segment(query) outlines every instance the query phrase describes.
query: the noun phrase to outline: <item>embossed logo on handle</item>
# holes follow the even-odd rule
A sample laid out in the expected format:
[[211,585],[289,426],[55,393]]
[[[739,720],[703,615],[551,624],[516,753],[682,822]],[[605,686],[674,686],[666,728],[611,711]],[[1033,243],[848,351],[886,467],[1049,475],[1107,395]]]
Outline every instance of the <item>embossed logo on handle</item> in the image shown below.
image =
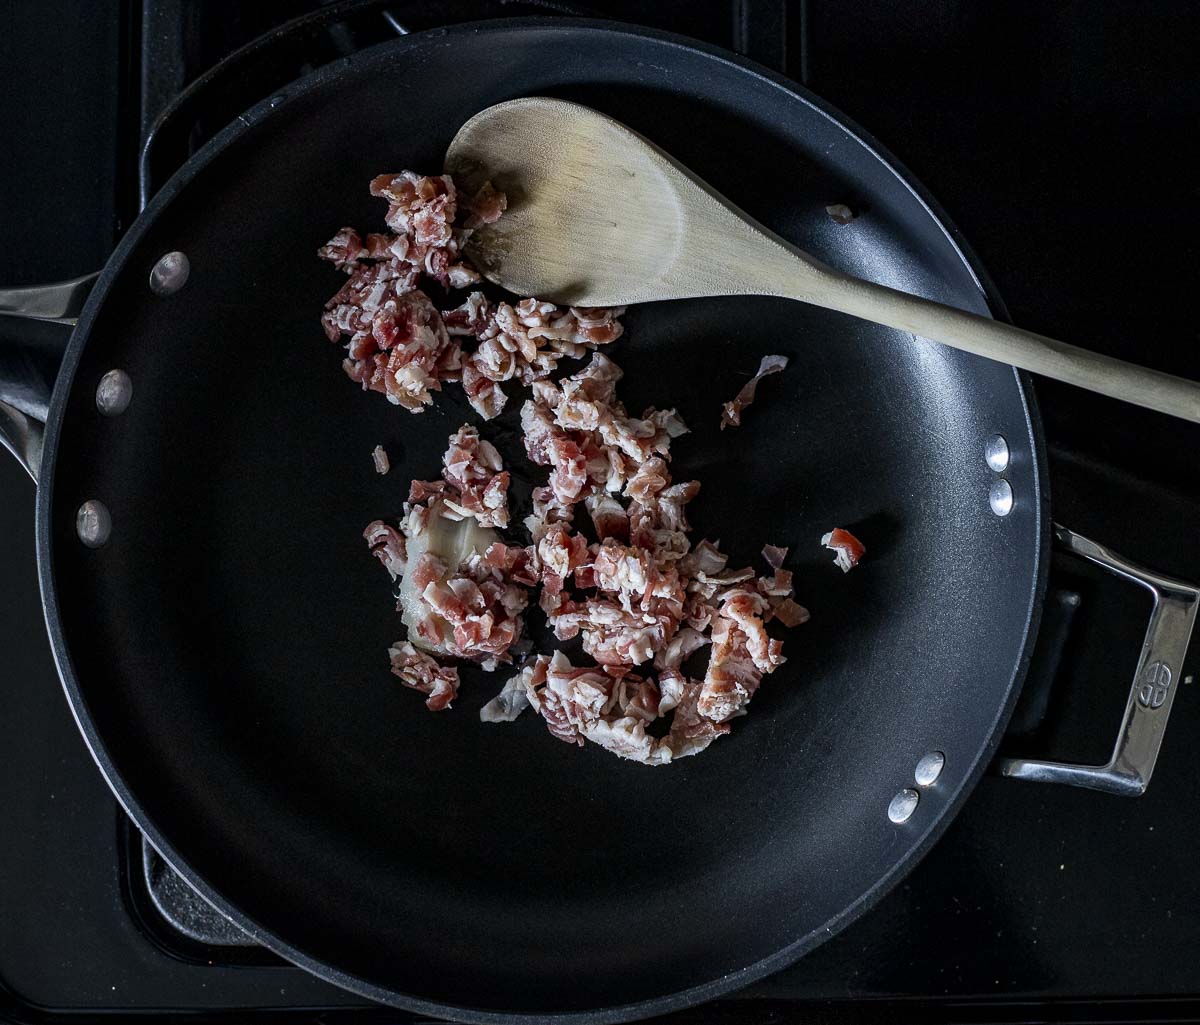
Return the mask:
[[1160,660],[1152,663],[1146,667],[1138,693],[1138,701],[1144,707],[1151,710],[1159,708],[1166,699],[1172,679],[1171,666]]

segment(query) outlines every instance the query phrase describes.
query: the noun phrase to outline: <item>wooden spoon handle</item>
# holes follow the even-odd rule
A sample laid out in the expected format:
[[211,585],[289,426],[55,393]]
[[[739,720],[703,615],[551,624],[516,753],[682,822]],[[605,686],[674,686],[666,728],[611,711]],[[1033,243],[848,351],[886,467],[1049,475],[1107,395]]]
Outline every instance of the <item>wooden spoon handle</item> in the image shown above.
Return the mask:
[[815,276],[807,264],[801,275],[803,290],[792,297],[918,335],[947,345],[1192,422],[1200,422],[1200,384],[1057,341],[1017,327],[830,270]]

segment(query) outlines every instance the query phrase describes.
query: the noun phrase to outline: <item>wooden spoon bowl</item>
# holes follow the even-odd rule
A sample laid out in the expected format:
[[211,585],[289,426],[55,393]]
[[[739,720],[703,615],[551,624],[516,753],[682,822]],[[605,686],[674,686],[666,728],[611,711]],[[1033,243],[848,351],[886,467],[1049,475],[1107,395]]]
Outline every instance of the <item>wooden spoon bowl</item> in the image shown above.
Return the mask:
[[1194,422],[1200,422],[1200,384],[1089,351],[834,270],[762,226],[643,137],[613,119],[581,105],[544,97],[525,97],[486,108],[463,125],[447,149],[446,168],[470,188],[488,178],[509,196],[509,209],[499,221],[477,230],[467,243],[467,252],[488,279],[516,293],[578,306],[605,306],[720,295],[771,295],[795,299],[842,312]]

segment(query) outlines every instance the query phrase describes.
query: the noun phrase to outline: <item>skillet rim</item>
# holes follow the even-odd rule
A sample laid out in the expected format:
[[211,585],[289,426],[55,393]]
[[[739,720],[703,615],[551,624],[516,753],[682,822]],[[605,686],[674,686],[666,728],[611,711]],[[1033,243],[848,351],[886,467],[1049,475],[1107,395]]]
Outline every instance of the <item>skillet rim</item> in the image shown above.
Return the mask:
[[333,967],[297,949],[224,898],[167,839],[137,800],[135,791],[119,773],[92,718],[71,657],[60,614],[51,524],[56,466],[69,396],[89,335],[108,294],[158,215],[194,177],[273,112],[320,88],[356,66],[385,59],[388,55],[429,45],[433,40],[470,34],[510,32],[529,28],[628,36],[695,53],[757,78],[837,125],[914,196],[960,258],[994,317],[1009,320],[1003,301],[972,250],[938,204],[901,163],[852,120],[796,82],[721,47],[672,33],[607,19],[531,16],[469,22],[417,32],[378,44],[314,70],[288,87],[286,100],[273,106],[270,99],[261,100],[215,135],[169,178],[127,231],[107,261],[72,334],[52,396],[46,428],[42,473],[37,490],[36,547],[43,608],[54,659],[71,712],[92,756],[121,807],[164,859],[210,904],[258,942],[311,974],[376,1002],[423,1014],[491,1025],[538,1021],[578,1025],[606,1025],[644,1018],[694,1006],[742,988],[794,962],[862,916],[904,878],[947,829],[985,771],[998,746],[1018,698],[1032,655],[1046,589],[1050,537],[1049,490],[1043,430],[1030,375],[1011,369],[1023,407],[1038,501],[1034,510],[1037,545],[1019,658],[1005,687],[1004,698],[977,757],[918,841],[863,893],[830,920],[772,954],[726,975],[660,997],[598,1009],[544,1014],[471,1008],[409,996]]

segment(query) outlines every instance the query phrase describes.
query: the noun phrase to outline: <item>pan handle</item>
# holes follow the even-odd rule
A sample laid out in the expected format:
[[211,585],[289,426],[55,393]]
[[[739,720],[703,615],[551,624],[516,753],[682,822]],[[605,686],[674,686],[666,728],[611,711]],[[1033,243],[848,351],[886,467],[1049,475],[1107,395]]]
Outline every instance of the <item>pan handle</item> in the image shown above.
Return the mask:
[[44,285],[0,290],[0,314],[24,318],[74,324],[99,275],[98,271],[66,281]]
[[1092,562],[1151,591],[1153,607],[1118,737],[1107,765],[1093,766],[1020,758],[1001,758],[997,766],[1001,775],[1024,780],[1072,785],[1123,796],[1141,796],[1148,786],[1158,756],[1188,645],[1200,606],[1200,588],[1138,566],[1101,545],[1056,524],[1054,530],[1056,542],[1065,551]]
[[0,444],[9,449],[36,481],[40,470],[43,430],[55,375],[71,331],[99,274],[92,274],[48,285],[0,290]]

